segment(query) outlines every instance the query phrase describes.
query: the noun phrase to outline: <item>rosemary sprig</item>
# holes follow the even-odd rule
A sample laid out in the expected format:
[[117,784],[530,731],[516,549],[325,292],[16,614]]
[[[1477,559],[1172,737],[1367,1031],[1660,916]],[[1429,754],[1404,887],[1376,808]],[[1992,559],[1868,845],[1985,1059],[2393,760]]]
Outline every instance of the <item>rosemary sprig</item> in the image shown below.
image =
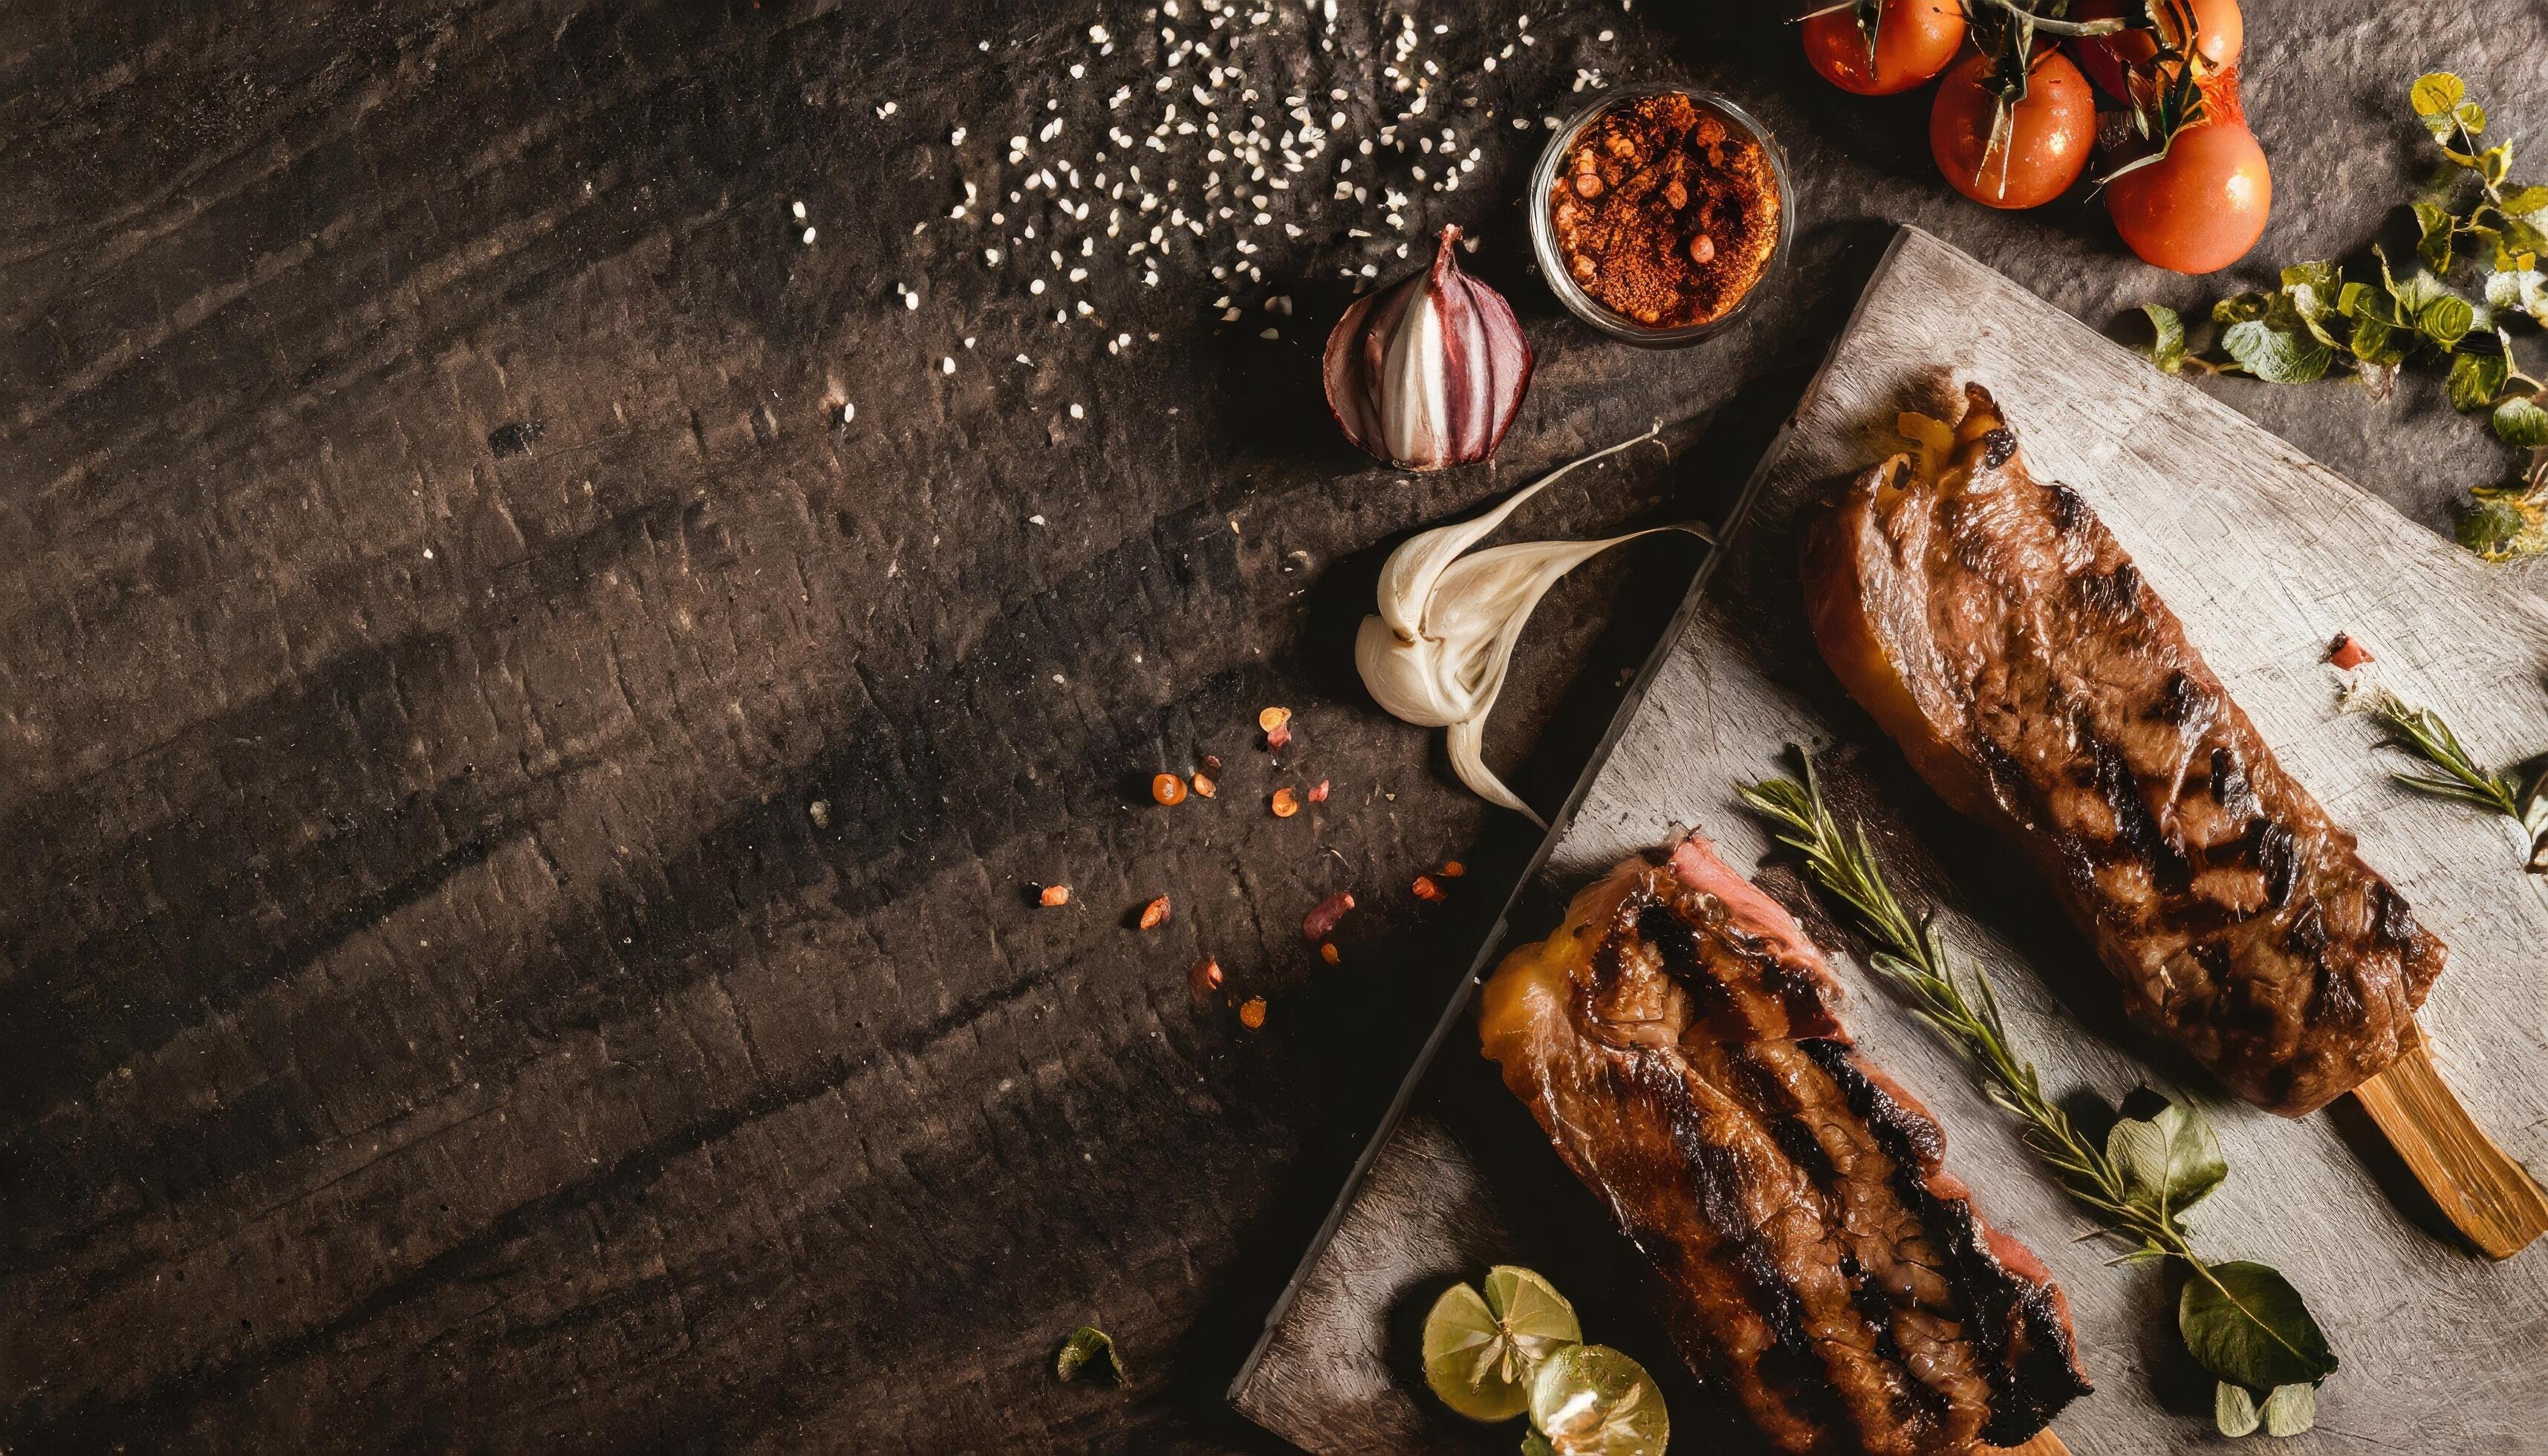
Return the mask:
[[2128,1246],[2120,1261],[2178,1260],[2188,1275],[2178,1325],[2191,1353],[2223,1386],[2216,1414],[2224,1432],[2240,1436],[2262,1424],[2277,1435],[2304,1429],[2314,1416],[2314,1389],[2338,1363],[2300,1295],[2273,1268],[2246,1261],[2208,1262],[2196,1253],[2182,1215],[2227,1177],[2228,1168],[2210,1127],[2192,1105],[2169,1102],[2152,1118],[2121,1118],[2100,1147],[2044,1089],[2037,1068],[2014,1046],[1990,980],[1979,966],[1951,959],[1930,916],[1914,918],[1886,881],[1863,824],[1844,829],[1827,805],[1810,756],[1797,749],[1803,779],[1775,778],[1739,787],[1746,804],[1777,826],[1777,839],[1802,855],[1809,881],[1847,908],[1853,927],[1873,945],[1866,962],[1904,995],[1915,1011],[1973,1064],[1990,1099],[2018,1120],[2021,1138],[2050,1168],[2067,1194],[2102,1225],[2102,1230]]
[[2389,730],[2386,746],[2411,754],[2443,772],[2439,774],[2392,772],[2394,781],[2416,791],[2477,806],[2511,819],[2530,840],[2529,872],[2548,874],[2548,802],[2543,802],[2543,789],[2548,789],[2548,755],[2537,756],[2507,771],[2491,770],[2478,761],[2435,707],[2410,700],[2388,687],[2348,692],[2344,705],[2367,713]]

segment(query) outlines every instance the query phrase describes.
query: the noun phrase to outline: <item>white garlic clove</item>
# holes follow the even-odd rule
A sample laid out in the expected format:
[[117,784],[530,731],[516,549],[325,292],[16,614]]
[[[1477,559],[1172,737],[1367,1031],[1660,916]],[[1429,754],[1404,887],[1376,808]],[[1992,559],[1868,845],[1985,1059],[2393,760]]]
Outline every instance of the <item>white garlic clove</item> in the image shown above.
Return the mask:
[[1351,305],[1330,333],[1323,354],[1324,386],[1331,412],[1354,445],[1404,468],[1427,472],[1490,457],[1514,417],[1532,370],[1533,354],[1512,311],[1501,294],[1468,276],[1456,261],[1459,228],[1445,228],[1433,262],[1424,271]]

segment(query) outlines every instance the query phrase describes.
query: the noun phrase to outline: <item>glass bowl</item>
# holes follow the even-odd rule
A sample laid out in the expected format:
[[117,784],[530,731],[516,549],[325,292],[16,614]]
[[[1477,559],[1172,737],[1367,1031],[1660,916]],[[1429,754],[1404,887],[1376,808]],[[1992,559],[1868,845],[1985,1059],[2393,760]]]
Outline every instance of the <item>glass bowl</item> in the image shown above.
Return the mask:
[[[1555,130],[1532,172],[1528,197],[1530,233],[1535,260],[1552,291],[1571,313],[1600,331],[1620,340],[1647,347],[1684,346],[1720,330],[1741,317],[1784,267],[1794,230],[1795,195],[1783,151],[1769,129],[1732,101],[1719,94],[1679,85],[1648,85],[1613,89],[1573,115]],[[1778,191],[1780,205],[1774,247],[1759,279],[1728,312],[1706,322],[1676,327],[1647,327],[1619,315],[1587,293],[1568,271],[1557,242],[1549,198],[1570,147],[1582,131],[1604,112],[1637,99],[1678,92],[1762,145]]]

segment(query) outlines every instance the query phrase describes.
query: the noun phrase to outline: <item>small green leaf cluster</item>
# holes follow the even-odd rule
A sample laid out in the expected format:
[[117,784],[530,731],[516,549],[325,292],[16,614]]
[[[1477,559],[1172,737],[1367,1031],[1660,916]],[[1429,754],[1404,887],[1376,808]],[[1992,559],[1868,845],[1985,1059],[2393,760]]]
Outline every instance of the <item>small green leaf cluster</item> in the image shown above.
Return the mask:
[[1086,1371],[1095,1372],[1119,1387],[1127,1383],[1129,1376],[1114,1342],[1106,1332],[1092,1325],[1083,1325],[1074,1329],[1061,1345],[1056,1354],[1054,1367],[1056,1377],[1063,1382],[1071,1381]]
[[[2548,250],[2548,186],[2511,184],[2512,143],[2480,144],[2488,117],[2458,76],[2437,71],[2418,78],[2410,89],[2411,105],[2449,162],[2443,182],[2411,206],[2418,226],[2417,268],[2401,279],[2380,247],[2369,249],[2379,279],[2349,278],[2334,260],[2283,268],[2278,291],[2242,294],[2215,305],[2218,359],[2190,348],[2182,320],[2167,308],[2142,306],[2154,328],[2150,356],[2164,373],[2244,373],[2271,383],[2308,383],[2349,369],[2376,400],[2390,397],[2403,367],[2426,360],[2444,371],[2448,401],[2462,413],[2486,413],[2498,438],[2531,457],[2515,481],[2475,488],[2457,533],[2463,545],[2493,561],[2548,552],[2548,385],[2517,368],[2509,324],[2548,322],[2548,279],[2538,265]],[[2467,239],[2486,268],[2481,300],[2464,296],[2447,283]]]
[[2141,1088],[2127,1100],[2102,1143],[2091,1139],[2059,1104],[2044,1092],[2035,1065],[2014,1047],[1990,979],[1977,966],[1951,962],[1930,917],[1914,918],[1889,888],[1863,824],[1845,831],[1827,805],[1810,756],[1795,748],[1802,779],[1775,778],[1739,787],[1746,804],[1774,824],[1780,841],[1803,856],[1807,879],[1846,910],[1849,922],[1873,947],[1866,960],[1974,1065],[1991,1100],[2018,1120],[2021,1138],[2048,1164],[2071,1198],[2099,1221],[2104,1232],[2128,1245],[2121,1262],[2173,1261],[2186,1275],[2178,1310],[2179,1334],[2195,1360],[2219,1382],[2215,1417],[2225,1435],[2297,1433],[2315,1420],[2315,1388],[2337,1368],[2337,1359],[2299,1292],[2271,1267],[2246,1260],[2210,1264],[2196,1254],[2182,1217],[2226,1179],[2229,1169],[2216,1136],[2198,1109]]

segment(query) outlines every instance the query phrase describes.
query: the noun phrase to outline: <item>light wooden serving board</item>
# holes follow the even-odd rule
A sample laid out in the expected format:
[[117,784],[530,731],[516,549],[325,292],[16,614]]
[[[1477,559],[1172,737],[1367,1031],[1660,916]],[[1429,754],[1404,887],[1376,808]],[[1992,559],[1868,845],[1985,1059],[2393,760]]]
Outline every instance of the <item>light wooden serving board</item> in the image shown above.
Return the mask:
[[[1797,516],[1831,485],[1897,448],[1891,421],[1972,378],[1998,395],[2038,476],[2068,482],[2095,505],[2280,755],[2453,950],[2420,1019],[2443,1071],[2483,1128],[2535,1174],[2548,1173],[2548,886],[2524,872],[2509,825],[2397,789],[2368,720],[2339,714],[2323,646],[2339,630],[2364,638],[2393,682],[2447,705],[2474,749],[2500,761],[2548,747],[2548,606],[2240,416],[1927,233],[1904,228],[1756,480],[1741,530],[1641,682],[1496,938],[1544,935],[1568,891],[1682,825],[1699,826],[1792,908],[1809,905],[1733,785],[1779,771],[1782,744],[1815,743],[1844,809],[1867,818],[1897,875],[1940,905],[1943,933],[1995,976],[2013,1029],[2058,1094],[2085,1087],[2113,1099],[2144,1080],[2202,1101],[2226,1146],[2231,1177],[2191,1219],[2203,1250],[2274,1263],[2307,1295],[2341,1357],[2314,1432],[2262,1450],[2452,1453],[2548,1452],[2548,1251],[2493,1264],[2457,1244],[2353,1105],[2290,1122],[2230,1099],[2195,1066],[2123,1026],[2109,978],[2013,856],[1939,805],[1836,685],[1807,638],[1794,567]],[[1423,1310],[1444,1285],[1506,1259],[1540,1266],[1576,1299],[1590,1338],[1623,1346],[1666,1379],[1679,1450],[1748,1450],[1685,1376],[1647,1309],[1641,1265],[1479,1055],[1466,1004],[1471,979],[1229,1393],[1248,1416],[1309,1450],[1513,1450],[1519,1426],[1469,1427],[1422,1393],[1412,1351]],[[2099,1388],[2054,1424],[2082,1456],[2233,1446],[2209,1432],[2209,1385],[2176,1350],[2160,1272],[2115,1266],[1950,1050],[1844,955],[1834,955],[1858,1043],[1926,1100],[1950,1135],[1949,1166],[1971,1184],[1986,1215],[2041,1253],[2069,1294],[2084,1360]],[[2369,408],[2328,384],[2327,409]]]

